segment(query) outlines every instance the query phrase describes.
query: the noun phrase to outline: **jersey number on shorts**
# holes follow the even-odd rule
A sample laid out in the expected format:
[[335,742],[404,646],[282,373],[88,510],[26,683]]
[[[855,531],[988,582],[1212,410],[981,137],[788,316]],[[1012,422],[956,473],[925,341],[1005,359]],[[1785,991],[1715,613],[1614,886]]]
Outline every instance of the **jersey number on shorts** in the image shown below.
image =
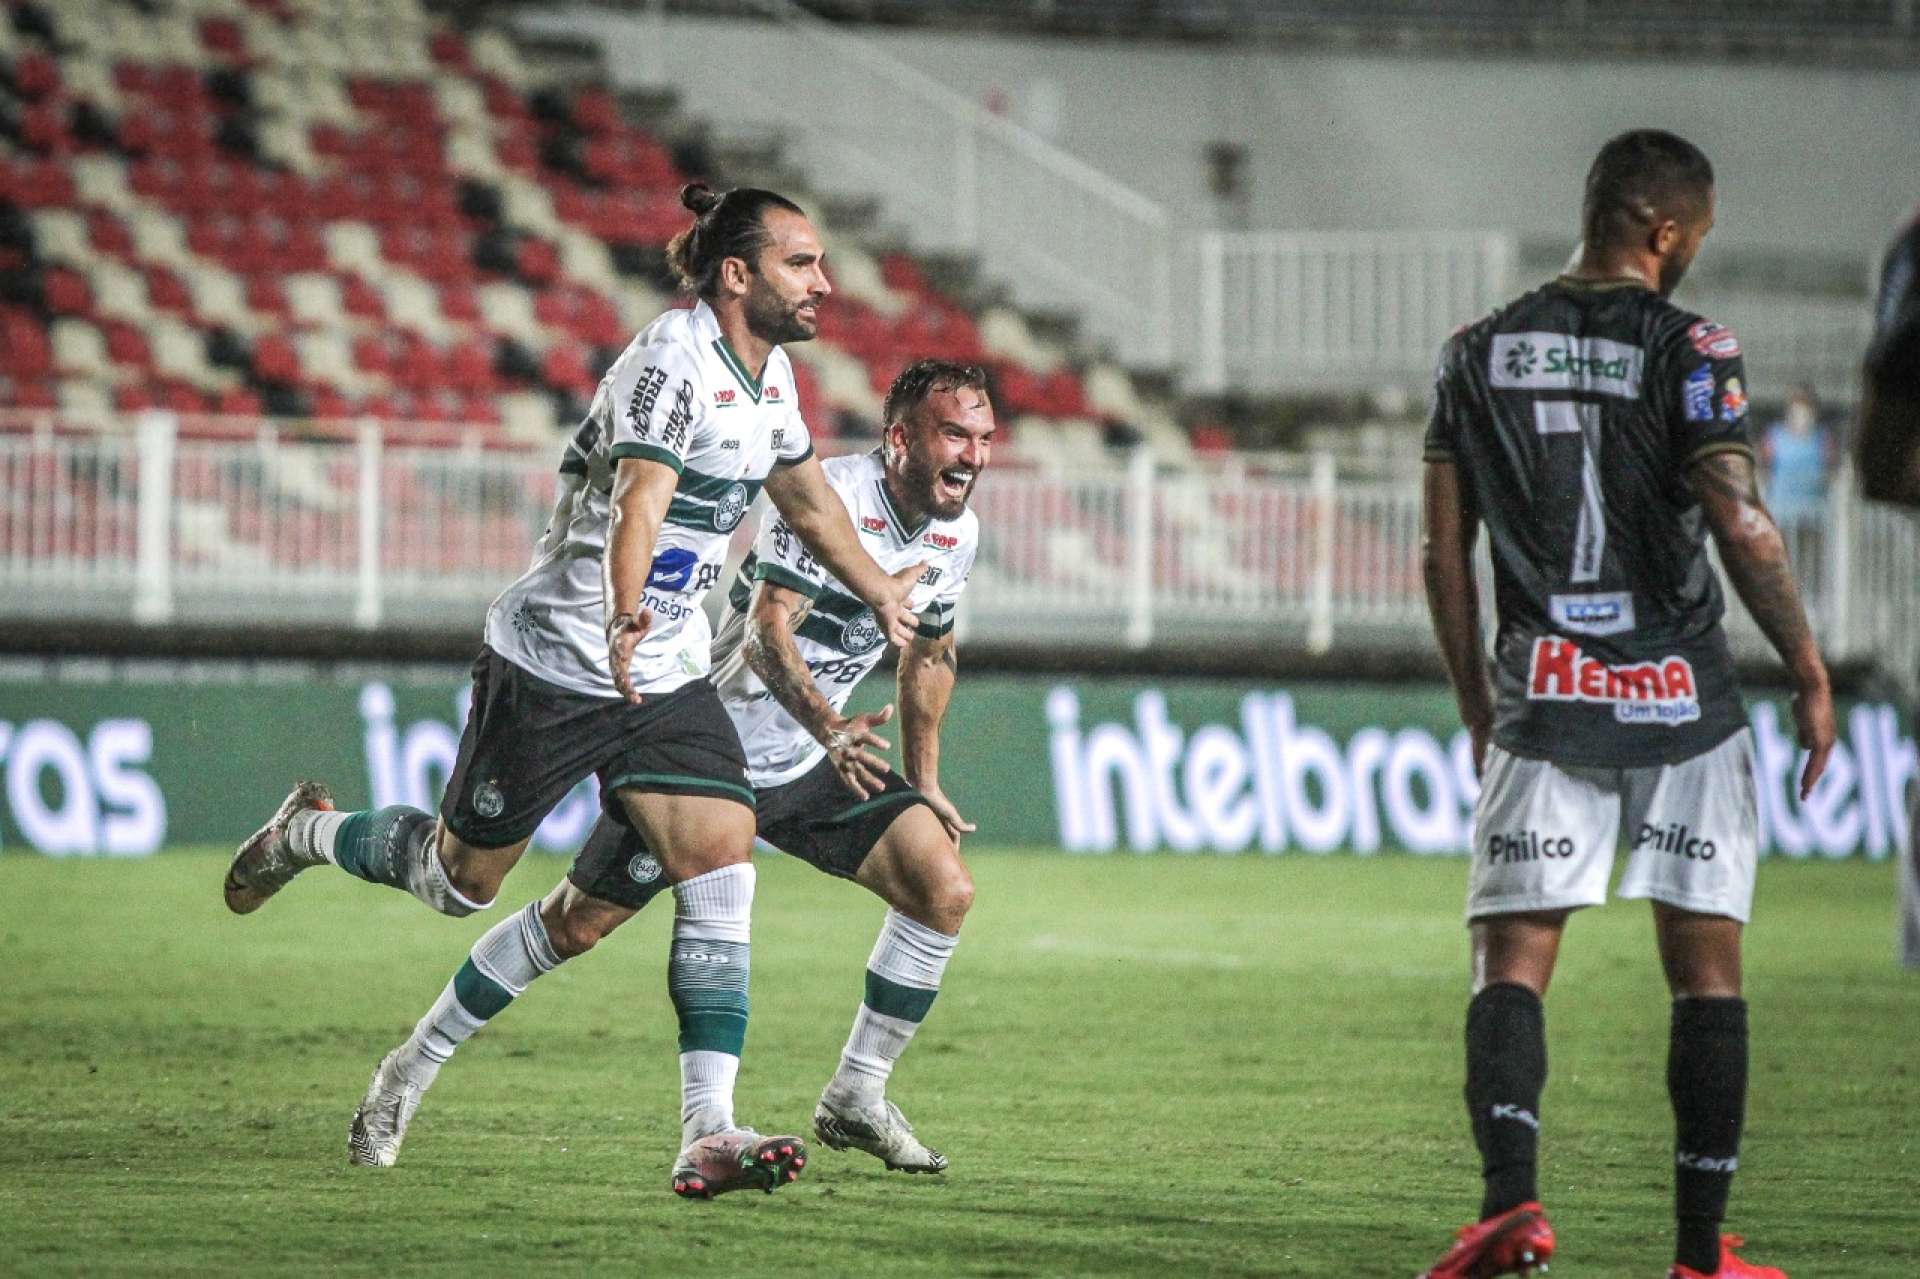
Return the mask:
[[[1600,445],[1601,409],[1597,404],[1568,400],[1539,400],[1534,403],[1535,431],[1546,438],[1546,464],[1550,480],[1565,474],[1560,469],[1565,449],[1578,447],[1580,459],[1579,504],[1570,557],[1569,584],[1584,584],[1599,581],[1605,550],[1606,524],[1597,460]],[[1559,486],[1549,483],[1548,492],[1557,494]]]

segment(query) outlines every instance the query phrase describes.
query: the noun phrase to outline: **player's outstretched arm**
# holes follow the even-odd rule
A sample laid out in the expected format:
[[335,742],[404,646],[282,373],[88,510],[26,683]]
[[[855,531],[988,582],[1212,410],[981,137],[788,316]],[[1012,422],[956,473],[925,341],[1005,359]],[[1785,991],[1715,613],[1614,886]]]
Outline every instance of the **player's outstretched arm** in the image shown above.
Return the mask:
[[907,574],[905,583],[881,569],[860,543],[845,506],[827,482],[817,458],[810,456],[796,463],[776,468],[769,476],[764,487],[771,500],[806,546],[839,581],[873,610],[883,632],[895,646],[904,646],[913,638],[915,622],[906,599],[918,572]]
[[812,603],[805,595],[765,579],[756,584],[750,606],[742,657],[781,706],[825,749],[839,776],[863,799],[882,789],[886,762],[871,750],[885,750],[890,745],[871,730],[892,718],[891,705],[876,713],[842,716],[821,693],[791,637]]
[[1791,569],[1783,539],[1759,492],[1753,459],[1743,451],[1730,449],[1705,455],[1688,470],[1688,479],[1700,502],[1728,576],[1746,607],[1788,668],[1796,689],[1793,706],[1800,745],[1810,752],[1801,780],[1800,795],[1805,798],[1823,771],[1836,734],[1828,674],[1811,631]]
[[902,709],[903,774],[925,797],[954,840],[977,829],[964,819],[942,790],[939,781],[939,731],[957,676],[957,656],[952,630],[934,640],[917,636],[900,656],[897,669],[898,698]]
[[1495,713],[1482,641],[1478,593],[1471,562],[1480,519],[1461,483],[1456,465],[1449,461],[1428,461],[1423,480],[1422,531],[1423,571],[1428,607],[1436,638],[1455,693],[1460,717],[1470,736],[1476,772],[1482,767]]
[[641,603],[652,562],[654,545],[679,478],[672,466],[644,458],[625,458],[617,462],[610,500],[610,519],[603,568],[603,599],[611,676],[616,688],[627,701],[637,703],[642,699],[632,688],[629,667],[633,651],[651,627],[652,615]]

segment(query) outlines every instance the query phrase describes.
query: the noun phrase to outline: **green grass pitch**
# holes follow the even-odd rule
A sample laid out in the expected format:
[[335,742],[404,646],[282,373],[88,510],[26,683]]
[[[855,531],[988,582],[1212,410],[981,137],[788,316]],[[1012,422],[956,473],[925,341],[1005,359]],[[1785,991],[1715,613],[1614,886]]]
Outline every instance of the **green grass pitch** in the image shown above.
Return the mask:
[[[0,1015],[0,1272],[26,1275],[305,1274],[1259,1275],[1407,1277],[1431,1260],[1477,1204],[1477,1166],[1459,1101],[1465,945],[1458,919],[1464,864],[1407,857],[1096,857],[985,850],[972,854],[979,899],[938,1004],[896,1076],[892,1093],[953,1166],[941,1179],[888,1174],[866,1156],[818,1150],[799,1185],[698,1205],[666,1189],[678,1129],[673,1017],[664,990],[666,903],[535,988],[460,1053],[426,1099],[395,1170],[349,1168],[345,1125],[376,1059],[405,1033],[492,918],[439,920],[402,895],[316,870],[250,919],[228,917],[218,899],[225,854],[201,851],[117,864],[0,856],[0,947],[10,988]],[[1892,874],[1884,864],[1765,865],[1747,962],[1755,1039],[1749,1121],[1730,1226],[1751,1236],[1750,1255],[1803,1279],[1920,1275],[1920,977],[1890,962]],[[1663,1087],[1667,1013],[1644,903],[1619,903],[1575,918],[1548,1013],[1552,1071],[1544,1101],[1543,1194],[1561,1237],[1555,1276],[1660,1276],[1669,1257],[1670,1121]],[[761,858],[751,1025],[738,1101],[744,1122],[802,1131],[848,1027],[881,908],[861,891],[775,855]],[[535,856],[509,881],[502,903],[523,902],[556,882],[563,863]]]

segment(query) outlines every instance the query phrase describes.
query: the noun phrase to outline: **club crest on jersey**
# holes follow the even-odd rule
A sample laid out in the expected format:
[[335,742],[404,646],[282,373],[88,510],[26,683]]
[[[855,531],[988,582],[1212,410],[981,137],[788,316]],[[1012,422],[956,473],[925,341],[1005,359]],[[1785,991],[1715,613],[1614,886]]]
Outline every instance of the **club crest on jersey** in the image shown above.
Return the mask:
[[1582,702],[1612,706],[1615,719],[1621,723],[1675,726],[1699,720],[1701,712],[1693,668],[1687,660],[1679,656],[1612,667],[1588,656],[1572,641],[1557,637],[1536,638],[1529,668],[1527,694],[1529,700]]
[[958,543],[957,536],[935,532],[928,532],[924,538],[925,543],[940,550],[951,550],[957,547]]
[[1688,339],[1695,351],[1708,358],[1722,360],[1740,356],[1740,347],[1736,336],[1732,330],[1721,324],[1710,320],[1700,320],[1690,327],[1687,333]]
[[1595,337],[1582,337],[1538,331],[1494,335],[1490,350],[1489,383],[1496,388],[1535,390],[1579,390],[1633,399],[1639,395],[1644,359],[1642,347]]
[[499,818],[505,807],[504,797],[498,785],[494,781],[490,780],[483,783],[475,792],[472,803],[475,813],[485,819]]
[[871,613],[864,611],[846,622],[842,630],[841,649],[851,655],[861,655],[871,651],[882,643],[883,639],[876,620]]
[[735,482],[715,504],[713,519],[715,530],[722,532],[729,532],[740,523],[746,513],[749,503],[748,493],[745,484]]
[[1746,415],[1748,408],[1748,403],[1741,380],[1737,376],[1728,379],[1724,386],[1721,402],[1723,420],[1729,423],[1736,422]]
[[1683,382],[1682,391],[1684,420],[1694,423],[1712,422],[1714,416],[1714,379],[1710,365],[1702,365],[1693,371]]

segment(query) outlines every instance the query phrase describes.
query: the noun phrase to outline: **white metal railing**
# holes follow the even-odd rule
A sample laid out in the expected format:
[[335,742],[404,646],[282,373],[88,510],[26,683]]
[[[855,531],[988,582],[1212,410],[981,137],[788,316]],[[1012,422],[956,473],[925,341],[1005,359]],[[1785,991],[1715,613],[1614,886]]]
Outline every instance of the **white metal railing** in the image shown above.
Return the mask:
[[[523,569],[555,496],[552,453],[431,447],[390,441],[372,427],[302,442],[272,433],[206,438],[155,412],[126,434],[0,431],[0,620],[86,618],[143,622],[477,629],[485,604]],[[1004,454],[974,497],[983,528],[980,560],[961,617],[969,637],[1013,645],[1068,643],[1087,650],[1278,645],[1310,651],[1425,648],[1430,642],[1418,558],[1418,473],[1342,470],[1330,455],[1239,458],[1187,469],[1160,468],[1139,451],[1129,464],[1067,470],[1027,466]],[[1920,670],[1920,522],[1857,499],[1843,467],[1822,520],[1786,529],[1809,612],[1830,659],[1870,662],[1905,680]],[[1766,657],[1765,641],[1737,603],[1730,605],[1729,634],[1743,657]]]
[[1512,235],[1463,233],[1215,232],[1202,235],[1199,242],[1200,311],[1193,371],[1197,389],[1215,392],[1235,388],[1269,392],[1339,386],[1371,387],[1423,378],[1431,372],[1439,346],[1451,330],[1504,300],[1511,288],[1517,243]]
[[[621,80],[673,87],[699,111],[727,127],[777,130],[827,189],[871,192],[885,199],[888,220],[907,229],[919,249],[970,251],[1027,306],[1076,312],[1086,330],[1134,366],[1168,367],[1173,360],[1172,239],[1168,213],[1162,206],[1034,133],[993,112],[862,37],[783,0],[748,0],[733,7],[764,17],[776,42],[755,74],[716,64],[698,23],[689,24],[657,2],[639,5],[624,21],[641,25],[632,59],[610,57],[610,72]],[[585,30],[615,42],[602,25],[565,13],[520,15],[515,24],[529,33]]]

